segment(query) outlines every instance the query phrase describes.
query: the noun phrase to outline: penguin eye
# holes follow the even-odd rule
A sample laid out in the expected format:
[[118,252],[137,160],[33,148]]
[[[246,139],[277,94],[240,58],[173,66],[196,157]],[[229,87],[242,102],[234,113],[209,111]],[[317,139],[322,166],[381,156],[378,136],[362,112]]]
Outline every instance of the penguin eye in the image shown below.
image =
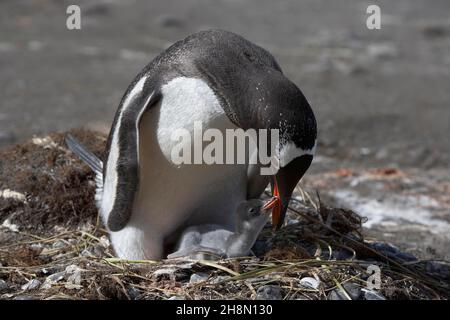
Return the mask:
[[252,207],[250,209],[249,207],[248,213],[252,215],[256,215],[257,211],[256,208]]

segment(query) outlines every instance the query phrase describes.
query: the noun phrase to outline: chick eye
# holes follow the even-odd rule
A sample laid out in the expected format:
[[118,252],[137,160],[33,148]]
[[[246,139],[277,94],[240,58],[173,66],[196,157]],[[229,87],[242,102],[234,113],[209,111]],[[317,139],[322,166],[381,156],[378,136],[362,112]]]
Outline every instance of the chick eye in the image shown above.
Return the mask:
[[247,211],[251,214],[255,214],[256,213],[256,209],[255,208],[251,208]]

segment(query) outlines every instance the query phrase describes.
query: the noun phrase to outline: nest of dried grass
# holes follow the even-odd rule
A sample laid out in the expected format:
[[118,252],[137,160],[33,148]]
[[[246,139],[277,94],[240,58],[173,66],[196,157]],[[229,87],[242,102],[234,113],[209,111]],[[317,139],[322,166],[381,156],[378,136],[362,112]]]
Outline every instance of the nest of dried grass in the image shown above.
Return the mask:
[[[229,259],[218,261],[126,261],[115,258],[106,233],[98,220],[93,198],[94,190],[92,173],[65,148],[62,134],[54,134],[42,139],[37,138],[24,144],[5,149],[0,154],[0,190],[9,189],[23,196],[0,197],[0,266],[0,299],[167,299],[171,298],[200,299],[250,299],[263,298],[262,289],[271,285],[278,290],[278,299],[324,299],[340,297],[344,299],[363,298],[368,278],[367,267],[372,264],[381,267],[381,288],[378,293],[389,299],[445,299],[449,297],[449,264],[442,262],[421,261],[390,246],[365,240],[361,226],[362,218],[350,210],[328,207],[301,190],[293,201],[289,216],[291,223],[277,232],[268,227],[262,233],[254,248],[255,256],[239,259]],[[92,150],[100,155],[105,142],[104,137],[96,133],[81,130],[71,132]],[[315,280],[316,288],[304,284],[305,276]]]

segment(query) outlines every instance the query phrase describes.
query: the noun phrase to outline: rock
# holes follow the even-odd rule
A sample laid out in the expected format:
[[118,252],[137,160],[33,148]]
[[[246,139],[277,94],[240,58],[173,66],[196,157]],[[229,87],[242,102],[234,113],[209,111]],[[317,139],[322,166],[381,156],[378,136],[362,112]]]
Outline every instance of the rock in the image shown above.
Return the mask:
[[432,276],[436,276],[443,279],[450,279],[450,265],[448,262],[438,261],[427,261],[425,267],[426,273],[432,275]]
[[139,300],[141,296],[141,292],[137,289],[135,287],[131,287],[127,290],[128,296],[129,296],[131,300]]
[[104,256],[105,251],[105,247],[102,245],[95,245],[92,250],[95,257],[100,258]]
[[192,262],[184,262],[180,264],[176,264],[176,267],[183,270],[192,270],[193,266],[197,263],[194,261],[190,261]]
[[169,264],[162,268],[157,270],[152,273],[152,277],[157,281],[163,280],[164,279],[168,279],[178,281],[187,281],[192,273],[192,269],[193,263],[184,263],[182,264]]
[[[361,288],[357,286],[357,285],[353,283],[347,282],[342,285],[349,297],[353,300],[358,300],[361,296]],[[341,289],[336,289],[332,291],[331,291],[329,295],[328,296],[328,300],[348,300],[348,299],[344,292],[343,293]]]
[[[228,279],[228,277],[226,276],[218,276],[210,280],[210,283],[213,284],[217,284]],[[248,282],[248,279],[247,280]]]
[[65,275],[67,278],[67,282],[64,286],[68,289],[80,289],[82,288],[81,283],[81,273],[82,269],[75,265],[69,265],[65,270]]
[[281,289],[278,285],[265,285],[260,287],[259,287],[257,291],[256,300],[282,300]]
[[[9,219],[7,219],[3,221],[3,222],[0,226],[5,228],[12,232],[19,232],[19,229],[18,225],[11,223]],[[1,194],[1,192],[0,191],[0,196],[4,197],[5,196]]]
[[51,272],[46,268],[44,268],[40,270],[39,274],[43,275],[47,275]]
[[209,274],[205,272],[199,272],[197,273],[193,273],[190,278],[189,282],[192,283],[200,282],[208,280]]
[[328,296],[327,299],[330,300],[347,300],[347,299],[343,293],[339,290],[335,289],[336,290],[331,291]]
[[41,270],[37,271],[36,276],[39,277],[46,277],[53,274],[63,271],[62,266],[50,266],[46,268],[42,268]]
[[376,291],[367,289],[362,289],[364,292],[364,298],[367,300],[386,300],[386,298],[380,293]]
[[40,255],[42,252],[44,248],[42,244],[38,243],[34,243],[36,244],[31,244],[29,248],[33,253],[33,254],[38,255]]
[[304,286],[303,287],[312,289],[316,290],[318,289],[320,285],[320,281],[319,281],[312,277],[305,277],[300,280],[300,285]]
[[19,295],[15,297],[11,300],[38,300],[38,298],[30,295]]
[[37,279],[32,279],[22,286],[21,287],[22,290],[26,291],[31,290],[35,290],[39,288],[42,282]]
[[8,289],[8,285],[5,280],[0,279],[0,293]]
[[99,240],[100,240],[99,243],[102,247],[106,249],[110,247],[110,241],[108,237],[104,235],[102,236],[101,236]]
[[57,241],[52,244],[52,248],[62,248],[66,246],[66,243],[64,241],[60,240]]
[[374,242],[370,244],[372,248],[392,259],[401,260],[409,262],[418,260],[414,255],[407,253],[401,251],[400,249],[393,245],[388,243],[378,242]]
[[156,281],[160,281],[164,279],[177,280],[175,279],[179,278],[179,274],[177,274],[180,269],[179,269],[175,267],[169,267],[165,268],[162,268],[153,272],[152,276],[154,277]]
[[95,255],[88,249],[84,249],[81,253],[80,255],[84,257],[95,257]]
[[65,274],[64,270],[63,272],[59,272],[51,275],[47,277],[43,284],[42,283],[41,289],[49,289],[55,284],[61,280],[64,279]]
[[96,245],[88,249],[85,249],[81,252],[81,256],[86,257],[93,257],[100,258],[104,256],[105,248],[101,245]]
[[59,254],[51,257],[52,262],[53,261],[57,261],[64,258],[65,257],[67,256],[63,253],[61,253]]
[[181,296],[173,296],[169,298],[167,299],[169,300],[185,300],[185,298]]
[[348,250],[343,249],[341,250],[333,250],[333,251],[332,255],[334,259],[339,260],[347,260],[352,258],[353,256],[353,254]]
[[291,218],[288,218],[286,224],[287,225],[292,225],[297,224],[301,221],[300,220]]

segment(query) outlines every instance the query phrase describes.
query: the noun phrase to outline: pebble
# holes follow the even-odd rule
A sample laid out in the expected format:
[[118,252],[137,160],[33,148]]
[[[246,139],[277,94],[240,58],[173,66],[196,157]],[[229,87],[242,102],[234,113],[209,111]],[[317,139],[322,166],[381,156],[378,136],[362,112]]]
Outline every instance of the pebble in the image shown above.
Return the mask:
[[[361,288],[357,286],[357,285],[353,283],[347,282],[342,285],[346,292],[350,297],[353,300],[357,300],[360,298],[361,294]],[[341,289],[336,289],[332,291],[331,291],[329,295],[328,296],[328,300],[348,300],[347,296],[343,293]]]
[[110,247],[110,241],[107,236],[101,236],[99,240],[100,240],[99,243],[102,247],[106,249]]
[[64,241],[60,240],[56,241],[56,242],[52,244],[52,248],[62,248],[66,246],[66,243]]
[[363,289],[364,293],[364,296],[366,300],[386,300],[386,299],[382,294],[378,292],[373,290]]
[[170,275],[169,276],[173,274],[177,271],[177,268],[172,267],[170,268],[162,268],[157,270],[153,272],[153,276],[158,277],[166,275]]
[[176,264],[176,267],[180,269],[187,270],[192,270],[193,266],[197,263],[195,262],[187,262],[180,264]]
[[300,285],[302,285],[304,287],[313,289],[317,290],[318,289],[320,285],[320,281],[319,281],[314,278],[310,277],[305,277],[300,280]]
[[63,272],[59,272],[51,275],[47,277],[43,284],[42,283],[41,289],[49,289],[55,284],[64,278],[65,274],[64,270]]
[[409,262],[412,261],[417,261],[417,258],[413,255],[409,253],[402,252],[400,249],[393,245],[388,243],[378,242],[374,242],[370,244],[371,247],[376,250],[390,258],[394,259],[398,259]]
[[95,257],[93,253],[88,249],[84,249],[81,253],[80,255],[84,257]]
[[33,296],[27,295],[19,295],[15,297],[11,300],[38,300],[38,298]]
[[257,290],[256,300],[282,300],[281,289],[279,286],[275,285],[266,285],[259,287]]
[[4,291],[4,290],[8,289],[8,283],[7,285],[6,281],[0,279],[0,292]]
[[68,289],[80,289],[82,288],[81,283],[81,273],[82,269],[75,265],[69,265],[65,270],[65,276],[69,276],[67,278],[67,282],[65,286]]
[[93,257],[100,258],[104,256],[105,251],[105,247],[101,245],[96,245],[88,249],[84,249],[81,253],[81,256],[86,257]]
[[55,266],[53,267],[43,268],[39,271],[37,272],[37,276],[39,277],[48,276],[52,274],[54,274],[63,271],[61,267],[59,266]]
[[131,300],[139,300],[141,296],[141,292],[137,289],[133,287],[130,287],[127,292],[128,292],[128,294]]
[[191,283],[195,283],[205,281],[208,279],[209,275],[208,273],[204,272],[200,272],[198,273],[193,273],[190,278],[189,282]]
[[35,244],[31,244],[29,248],[35,255],[37,255],[41,254],[44,248],[42,244],[36,243]]
[[[215,284],[219,283],[228,279],[228,277],[226,276],[218,276],[214,278],[210,281],[210,283]],[[248,282],[248,279],[247,280]]]
[[185,298],[181,296],[173,296],[169,298],[167,299],[169,300],[185,300]]
[[42,282],[37,279],[32,279],[27,282],[27,283],[22,286],[21,287],[22,290],[26,291],[31,290],[35,290],[39,288]]
[[333,252],[332,254],[334,259],[339,260],[347,260],[352,258],[353,256],[353,254],[348,250],[342,249],[344,250],[333,250]]

